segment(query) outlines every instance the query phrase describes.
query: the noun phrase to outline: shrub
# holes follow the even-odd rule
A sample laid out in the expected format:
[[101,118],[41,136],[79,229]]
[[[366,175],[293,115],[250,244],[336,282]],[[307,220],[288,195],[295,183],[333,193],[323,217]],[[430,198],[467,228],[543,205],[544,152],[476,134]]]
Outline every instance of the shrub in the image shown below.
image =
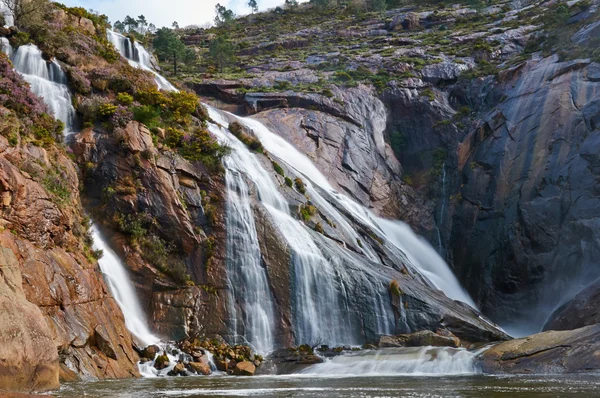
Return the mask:
[[286,176],[285,179],[285,183],[288,187],[292,188],[293,187],[293,183],[292,179]]
[[285,174],[283,169],[278,163],[273,161],[272,164],[274,169],[276,173],[282,176]]
[[130,106],[133,102],[134,99],[133,98],[130,94],[121,92],[123,93],[118,93],[116,98],[118,103],[125,106]]
[[302,194],[305,194],[306,192],[306,187],[304,183],[300,178],[296,178],[294,181],[296,189]]
[[129,108],[121,105],[120,104],[110,118],[110,122],[114,128],[121,127],[125,127],[133,118],[133,114]]
[[133,108],[133,119],[145,125],[151,129],[157,127],[160,121],[160,110],[152,106],[146,105],[141,105]]
[[396,297],[399,297],[403,295],[403,293],[400,288],[397,280],[393,280],[390,282],[389,289],[391,294]]

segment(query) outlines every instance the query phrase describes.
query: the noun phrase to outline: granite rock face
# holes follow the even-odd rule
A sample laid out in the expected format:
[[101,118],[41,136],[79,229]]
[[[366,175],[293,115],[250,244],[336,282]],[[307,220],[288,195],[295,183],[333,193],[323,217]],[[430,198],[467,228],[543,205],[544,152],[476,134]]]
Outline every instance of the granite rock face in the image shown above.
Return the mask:
[[563,297],[575,294],[579,286],[600,276],[598,235],[600,199],[597,190],[600,129],[600,81],[595,77],[598,65],[587,60],[559,62],[554,56],[522,64],[501,74],[498,89],[505,99],[458,146],[459,189],[454,195],[450,244],[456,272],[486,314],[496,321],[505,324],[522,320],[534,329],[541,326]]

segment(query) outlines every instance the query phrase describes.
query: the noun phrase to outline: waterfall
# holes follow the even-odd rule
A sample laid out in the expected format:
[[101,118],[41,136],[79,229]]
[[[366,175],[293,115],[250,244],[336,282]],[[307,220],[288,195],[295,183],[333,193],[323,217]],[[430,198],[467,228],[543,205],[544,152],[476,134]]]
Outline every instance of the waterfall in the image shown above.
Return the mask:
[[151,62],[151,56],[145,48],[140,44],[138,42],[132,43],[131,39],[123,35],[107,29],[107,35],[108,39],[116,48],[123,57],[127,59],[132,66],[138,68],[151,72],[155,77],[155,80],[159,89],[167,91],[177,91],[177,89],[166,79],[155,71]]
[[103,254],[102,258],[98,262],[102,272],[113,296],[117,302],[124,316],[126,326],[130,332],[134,335],[146,346],[157,343],[160,340],[152,334],[149,329],[147,324],[134,287],[130,279],[124,266],[112,249],[106,243],[97,227],[94,224],[91,229],[94,242],[94,250],[102,250]]
[[329,377],[352,376],[392,376],[409,375],[413,376],[458,375],[471,375],[481,373],[474,361],[483,350],[471,351],[461,348],[414,347],[415,348],[391,348],[383,350],[369,351],[362,351],[338,356],[331,359],[327,359],[324,363],[312,366],[300,372],[301,374],[319,376],[325,375]]
[[7,55],[9,59],[12,57],[13,51],[8,39],[4,37],[1,37],[0,40],[0,51],[1,51]]
[[[329,344],[360,344],[365,340],[365,336],[360,334],[353,325],[361,325],[361,317],[368,320],[373,332],[370,338],[393,332],[394,324],[393,313],[388,300],[380,292],[387,292],[387,279],[370,268],[361,264],[353,264],[357,269],[348,269],[347,264],[355,261],[349,258],[347,252],[336,244],[328,244],[326,238],[308,228],[290,214],[289,205],[275,184],[270,174],[262,166],[257,157],[253,154],[226,129],[218,126],[224,126],[228,123],[216,110],[207,106],[210,116],[218,125],[208,125],[210,130],[222,143],[232,147],[234,153],[224,162],[229,173],[234,172],[238,175],[243,174],[256,188],[260,202],[267,211],[280,234],[286,241],[291,252],[293,295],[294,334],[297,343],[312,343],[320,341]],[[368,300],[368,305],[374,314],[361,314],[356,301],[355,291],[348,291],[354,286],[361,286],[364,291],[363,299]],[[340,229],[351,229],[349,223],[328,204],[322,208],[336,214],[332,218],[340,221]],[[311,186],[306,185],[315,200],[319,195]],[[356,231],[341,231],[352,236],[357,236]],[[326,200],[319,197],[318,203],[325,204]],[[253,285],[250,289],[262,289]]]
[[[408,225],[399,221],[392,221],[378,217],[346,196],[335,191],[326,178],[307,157],[286,141],[266,128],[262,123],[250,118],[239,118],[239,120],[254,132],[268,152],[282,161],[308,180],[304,182],[315,184],[357,219],[382,235],[390,249],[398,249],[402,252],[397,254],[401,257],[406,256],[417,269],[423,275],[450,298],[464,302],[475,308],[477,307],[462,287],[448,266],[431,245],[415,234]],[[311,190],[311,199],[323,204],[326,200],[319,195],[316,190]]]
[[[273,311],[273,299],[268,285],[266,272],[261,265],[261,255],[250,198],[247,185],[242,174],[228,166],[226,175],[227,191],[226,219],[227,235],[227,262],[230,297],[230,316],[232,320],[231,330],[234,334],[234,341],[238,336],[243,335],[246,341],[235,343],[249,343],[257,352],[264,353],[271,351],[274,345],[271,327],[275,322]],[[238,329],[236,302],[239,302],[243,309],[245,332]]]
[[[290,249],[293,331],[296,343],[358,344],[395,331],[395,318],[388,295],[389,276],[382,273],[378,256],[368,242],[360,242],[360,235],[352,226],[347,215],[363,224],[384,240],[388,249],[411,264],[435,286],[442,290],[450,297],[475,306],[445,263],[432,247],[412,232],[406,224],[379,218],[346,196],[337,192],[309,159],[282,138],[273,133],[255,119],[236,118],[253,130],[271,156],[275,157],[304,179],[309,197],[328,218],[336,223],[336,230],[346,243],[339,244],[308,227],[291,214],[288,202],[284,197],[270,172],[264,169],[258,157],[228,131],[224,113],[207,106],[211,119],[216,123],[209,123],[208,128],[221,143],[232,148],[232,154],[225,159],[227,191],[227,263],[229,290],[230,324],[234,342],[241,337],[261,352],[268,352],[277,346],[273,328],[275,324],[273,299],[266,272],[261,263],[261,252],[255,224],[256,216],[253,206],[261,206]],[[108,37],[133,66],[152,71],[156,75],[158,88],[175,89],[169,82],[151,69],[150,56],[142,46],[115,32],[109,32]],[[350,242],[359,244],[354,250],[364,254],[360,260],[346,246]],[[252,183],[258,202],[253,204],[248,183]]]
[[[42,56],[42,52],[34,45],[25,45],[18,48],[12,55],[12,61],[15,68],[31,86],[31,90],[38,96],[42,98],[54,116],[65,124],[65,136],[71,135],[74,129],[75,110],[72,104],[72,98],[67,83],[67,79],[59,64],[55,61],[49,62],[45,61]],[[11,52],[10,45],[8,53]]]
[[5,21],[4,27],[10,27],[14,24],[14,20],[13,16],[11,12],[5,5],[1,0],[0,3],[0,15],[4,15]]
[[441,200],[442,200],[440,208],[440,213],[438,221],[436,227],[438,242],[438,253],[442,256],[444,251],[440,228],[443,226],[446,207],[446,171],[445,167],[446,163],[445,160],[442,166],[442,179]]

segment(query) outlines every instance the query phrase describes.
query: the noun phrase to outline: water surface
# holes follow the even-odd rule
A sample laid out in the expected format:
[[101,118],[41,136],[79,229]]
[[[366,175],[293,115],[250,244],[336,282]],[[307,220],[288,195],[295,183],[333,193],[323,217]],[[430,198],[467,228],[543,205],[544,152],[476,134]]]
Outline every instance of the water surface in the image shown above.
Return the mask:
[[446,376],[434,377],[430,376],[356,377],[323,377],[292,375],[288,376],[261,376],[251,377],[205,376],[163,378],[153,378],[130,380],[91,382],[65,383],[55,395],[59,397],[113,397],[117,398],[140,397],[152,398],[157,397],[225,397],[248,396],[273,397],[326,397],[330,398],[351,397],[365,398],[376,397],[451,397],[455,398],[472,397],[512,397],[516,398],[569,397],[600,397],[600,375],[540,376]]

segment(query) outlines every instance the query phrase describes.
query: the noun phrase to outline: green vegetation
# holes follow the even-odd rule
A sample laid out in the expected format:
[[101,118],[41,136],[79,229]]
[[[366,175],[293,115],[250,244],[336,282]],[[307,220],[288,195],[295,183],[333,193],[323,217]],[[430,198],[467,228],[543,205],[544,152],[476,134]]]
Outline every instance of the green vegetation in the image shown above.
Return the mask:
[[294,183],[297,191],[302,194],[306,194],[306,187],[303,181],[299,177],[294,180]]
[[390,282],[389,289],[391,294],[395,297],[399,297],[403,295],[404,294],[400,288],[399,286],[399,282],[397,280],[393,280]]

